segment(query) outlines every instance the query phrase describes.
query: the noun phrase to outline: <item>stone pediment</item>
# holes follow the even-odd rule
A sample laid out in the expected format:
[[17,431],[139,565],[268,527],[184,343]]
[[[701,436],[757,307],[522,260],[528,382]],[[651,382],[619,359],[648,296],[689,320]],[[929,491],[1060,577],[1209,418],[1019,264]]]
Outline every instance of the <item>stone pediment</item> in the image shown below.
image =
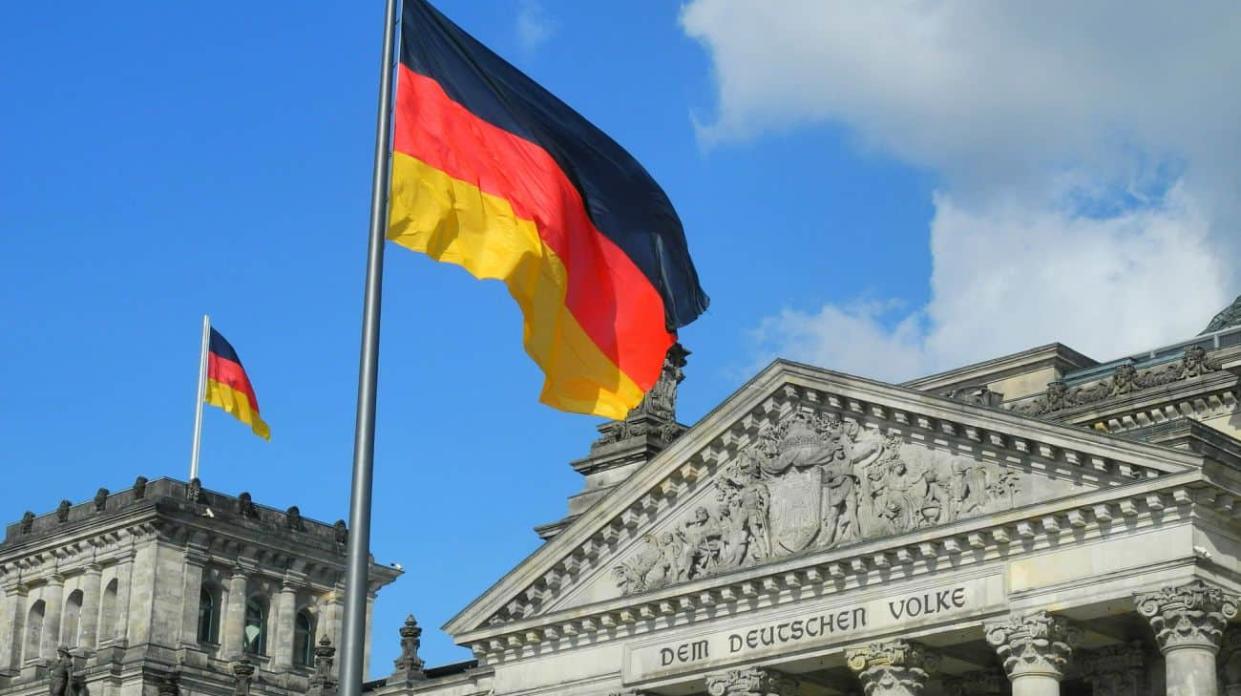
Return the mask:
[[1202,460],[1193,454],[1129,441],[780,360],[761,373],[473,603],[444,627],[460,642],[472,643],[568,615],[583,616],[591,607],[632,605],[643,617],[663,606],[648,599],[678,585],[709,586],[769,568],[892,539],[894,544],[947,525],[1197,468]]

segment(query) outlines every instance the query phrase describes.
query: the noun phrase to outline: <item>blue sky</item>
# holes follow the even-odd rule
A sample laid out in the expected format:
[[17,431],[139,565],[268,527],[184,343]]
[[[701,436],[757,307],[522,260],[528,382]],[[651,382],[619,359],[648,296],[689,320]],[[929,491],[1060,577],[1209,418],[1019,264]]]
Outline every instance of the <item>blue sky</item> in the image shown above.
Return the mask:
[[[827,3],[626,2],[440,0],[444,12],[581,111],[634,153],[665,187],[682,217],[712,309],[681,335],[692,354],[681,396],[681,419],[691,424],[777,353],[879,378],[901,378],[1059,339],[1102,358],[1193,334],[1239,289],[1226,260],[1240,247],[1228,195],[1237,181],[1239,101],[1212,86],[1237,73],[1236,14],[1225,5],[1171,25],[1153,9],[1110,29],[1087,18],[1044,26],[997,11],[974,12],[949,3],[862,13]],[[186,476],[201,315],[207,311],[246,363],[274,437],[266,444],[217,409],[205,414],[203,485],[330,521],[346,516],[381,3],[325,2],[306,5],[137,2],[62,9],[31,2],[10,9],[0,28],[1,83],[7,104],[0,114],[0,362],[6,398],[0,403],[0,450],[8,463],[0,510],[7,519],[130,485],[135,476]],[[376,605],[374,674],[386,673],[397,650],[397,627],[410,611],[425,625],[424,655],[433,664],[469,657],[435,629],[539,545],[530,527],[560,518],[581,481],[567,463],[586,454],[597,421],[539,406],[540,375],[520,350],[521,318],[503,288],[397,248],[388,248],[377,439],[374,554],[408,570]],[[1194,36],[1202,50],[1142,42],[1153,26]],[[1063,56],[1065,73],[1022,75],[1044,55]],[[1023,39],[986,45],[954,37],[968,34]],[[1145,60],[1137,74],[1125,65],[1131,53]],[[1104,100],[1076,84],[1107,88]]]

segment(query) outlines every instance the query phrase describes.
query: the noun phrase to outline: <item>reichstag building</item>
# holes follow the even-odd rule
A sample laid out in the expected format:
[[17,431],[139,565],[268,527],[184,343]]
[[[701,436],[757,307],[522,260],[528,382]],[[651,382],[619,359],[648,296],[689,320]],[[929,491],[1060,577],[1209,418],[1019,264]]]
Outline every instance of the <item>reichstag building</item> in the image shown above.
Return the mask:
[[[411,618],[400,631],[401,655],[394,665],[370,665],[372,696],[679,696],[982,695],[1241,696],[1241,414],[1237,403],[1241,363],[1241,299],[1189,340],[1102,362],[1055,343],[895,385],[790,362],[775,361],[691,428],[676,422],[674,403],[688,353],[674,347],[657,388],[623,421],[605,423],[585,457],[571,464],[585,479],[562,518],[536,528],[544,545],[443,626],[475,659],[431,667],[418,656],[421,628]],[[0,552],[0,696],[274,696],[335,694],[347,528],[282,511],[173,479],[137,480],[132,488],[25,516],[7,526]],[[377,564],[369,575],[371,598],[400,573]]]

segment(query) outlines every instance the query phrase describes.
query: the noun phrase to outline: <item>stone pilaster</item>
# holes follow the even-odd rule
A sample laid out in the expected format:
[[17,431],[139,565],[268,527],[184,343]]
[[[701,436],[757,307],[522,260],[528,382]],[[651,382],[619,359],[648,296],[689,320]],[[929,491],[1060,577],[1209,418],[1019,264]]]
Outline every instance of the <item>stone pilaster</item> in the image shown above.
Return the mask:
[[129,637],[130,601],[132,590],[133,569],[135,554],[131,552],[118,563],[116,570],[117,590],[115,613],[112,619],[114,634],[113,641],[115,645],[126,646]]
[[296,587],[291,580],[286,580],[282,585],[275,603],[273,640],[269,644],[273,659],[273,668],[278,671],[291,669],[292,665],[294,637],[296,618]]
[[183,588],[182,593],[181,644],[187,646],[198,647],[198,625],[204,574],[207,557],[204,552],[192,548],[186,551],[183,563]]
[[1013,696],[1055,696],[1060,693],[1059,684],[1064,675],[1072,653],[1072,643],[1076,641],[1077,632],[1064,618],[1042,611],[1027,615],[985,624],[986,641],[995,648],[1011,683]]
[[1140,642],[1107,647],[1087,653],[1080,653],[1075,660],[1082,679],[1091,686],[1094,696],[1149,696],[1147,686],[1146,669],[1147,655]]
[[49,577],[43,593],[43,598],[45,603],[44,624],[40,652],[40,656],[53,660],[57,654],[60,639],[61,619],[64,602],[64,577],[58,574],[54,574]]
[[80,623],[80,647],[92,652],[96,647],[99,640],[98,632],[102,570],[99,564],[92,563],[87,566],[82,579],[83,603],[81,608]]
[[846,662],[858,677],[867,696],[915,696],[923,692],[929,678],[929,671],[938,666],[938,656],[916,643],[902,640],[894,640],[846,650]]
[[795,679],[776,671],[762,668],[743,668],[707,675],[705,679],[708,696],[794,696],[797,692],[797,683]]
[[1188,584],[1135,595],[1138,612],[1149,620],[1158,646],[1166,658],[1166,696],[1216,696],[1218,692],[1216,658],[1227,622],[1238,613],[1238,598],[1216,587],[1197,580]]
[[26,601],[27,591],[24,585],[18,583],[4,587],[4,602],[3,609],[0,613],[0,676],[14,676],[21,670],[21,651],[25,633]]
[[221,656],[225,659],[234,659],[242,653],[242,645],[244,628],[247,582],[247,575],[244,569],[239,566],[234,569],[228,581],[228,589],[225,612],[220,638],[221,646]]

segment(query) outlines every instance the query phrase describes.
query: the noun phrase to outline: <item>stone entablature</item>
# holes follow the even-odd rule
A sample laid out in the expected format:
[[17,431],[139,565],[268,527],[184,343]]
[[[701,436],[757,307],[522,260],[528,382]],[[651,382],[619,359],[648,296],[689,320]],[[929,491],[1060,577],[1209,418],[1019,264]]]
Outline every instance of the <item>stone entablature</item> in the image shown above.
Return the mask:
[[[510,599],[490,611],[486,624],[495,628],[519,623],[560,607],[562,598],[586,578],[609,571],[618,552],[641,540],[655,520],[665,518],[667,510],[709,487],[740,450],[757,442],[762,432],[793,412],[802,410],[860,424],[867,429],[936,449],[966,454],[1019,471],[1041,471],[1063,480],[1091,480],[1102,486],[1112,486],[1200,466],[1201,459],[1189,453],[1175,453],[1117,441],[1047,423],[1018,418],[986,408],[965,406],[936,397],[779,361],[739,392],[744,396],[763,393],[758,399],[736,398],[695,428],[705,436],[681,438],[609,496],[632,500],[619,514],[604,500],[574,522],[573,527],[544,546],[535,556],[558,555],[551,568],[529,578],[529,569],[501,583]],[[594,528],[589,538],[574,541],[573,528]],[[524,580],[524,589],[512,589],[508,584]]]
[[1200,470],[1142,482],[1120,489],[1105,489],[1075,497],[1070,505],[1054,501],[980,519],[968,520],[895,539],[887,539],[741,571],[738,578],[714,577],[619,600],[536,617],[509,626],[493,626],[473,633],[466,643],[479,657],[495,664],[536,654],[544,649],[586,640],[600,642],[657,631],[662,628],[803,602],[810,596],[827,596],[873,585],[885,578],[912,581],[948,566],[961,573],[999,561],[1011,562],[1052,549],[1064,539],[1075,538],[1078,543],[1098,542],[1120,528],[1134,534],[1189,519],[1209,510],[1232,518],[1236,496],[1205,486]]

